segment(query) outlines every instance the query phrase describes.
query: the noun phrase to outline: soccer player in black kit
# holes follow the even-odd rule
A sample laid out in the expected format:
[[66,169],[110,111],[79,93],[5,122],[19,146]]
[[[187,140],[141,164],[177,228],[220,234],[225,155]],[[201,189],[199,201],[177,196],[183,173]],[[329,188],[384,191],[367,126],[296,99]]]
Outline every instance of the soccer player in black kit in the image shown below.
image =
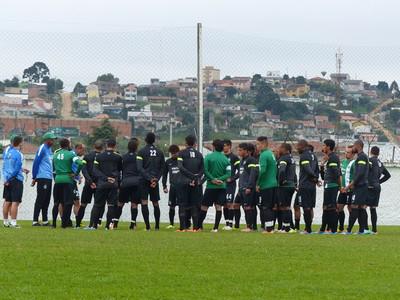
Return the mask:
[[159,231],[160,219],[160,209],[159,204],[160,196],[158,183],[162,176],[165,166],[165,160],[163,152],[154,146],[155,140],[155,134],[151,132],[146,135],[145,141],[147,145],[138,152],[137,159],[137,166],[141,176],[141,184],[140,182],[142,205],[142,212],[147,232],[151,229],[149,220],[148,199],[152,202],[154,210],[155,224],[155,229]]
[[120,186],[120,190],[118,200],[118,205],[114,222],[114,228],[118,223],[125,203],[131,203],[131,216],[130,229],[132,230],[136,228],[136,221],[138,213],[138,206],[141,202],[141,197],[139,184],[140,184],[141,175],[137,168],[137,151],[139,144],[139,140],[136,138],[132,138],[128,143],[128,152],[122,156],[122,178]]
[[112,222],[115,216],[115,212],[117,204],[118,190],[122,167],[122,156],[115,151],[116,147],[116,141],[113,139],[109,139],[106,144],[106,150],[98,155],[94,161],[93,174],[96,184],[96,192],[94,201],[94,205],[92,209],[89,227],[86,229],[97,229],[99,217],[104,210],[106,203],[108,208],[107,213],[106,229],[113,229],[113,224]]
[[363,151],[364,144],[361,140],[357,140],[353,146],[353,152],[357,154],[355,162],[353,181],[346,187],[346,191],[352,189],[353,193],[351,203],[351,209],[347,231],[342,234],[351,234],[353,227],[358,218],[359,224],[359,230],[358,234],[364,234],[364,230],[367,225],[367,215],[366,211],[368,192],[368,184],[369,164],[369,160],[367,155]]
[[232,230],[233,226],[234,219],[235,219],[235,228],[240,228],[236,225],[240,223],[240,206],[241,202],[237,203],[235,196],[236,190],[236,181],[239,176],[239,171],[240,159],[236,155],[232,153],[232,142],[229,140],[224,140],[224,147],[223,151],[226,157],[230,160],[231,166],[231,177],[227,179],[226,198],[226,203],[223,210],[224,216],[226,222],[226,226],[222,230]]
[[[98,154],[100,154],[103,150],[103,143],[100,139],[94,143],[94,150],[85,155],[83,159],[87,162],[82,169],[82,173],[85,179],[85,183],[82,191],[81,200],[81,204],[78,211],[76,219],[76,227],[79,228],[85,213],[86,206],[92,202],[92,198],[95,194],[96,190],[96,184],[95,179],[93,175],[93,168],[94,162]],[[102,216],[104,212],[100,214]]]
[[193,226],[193,231],[199,231],[199,214],[200,206],[203,194],[202,184],[204,175],[204,160],[203,156],[199,151],[195,149],[196,145],[196,138],[192,135],[190,135],[185,138],[187,148],[179,152],[177,160],[178,162],[178,167],[181,173],[183,182],[180,187],[182,195],[181,203],[179,204],[186,208],[186,214],[191,215]]

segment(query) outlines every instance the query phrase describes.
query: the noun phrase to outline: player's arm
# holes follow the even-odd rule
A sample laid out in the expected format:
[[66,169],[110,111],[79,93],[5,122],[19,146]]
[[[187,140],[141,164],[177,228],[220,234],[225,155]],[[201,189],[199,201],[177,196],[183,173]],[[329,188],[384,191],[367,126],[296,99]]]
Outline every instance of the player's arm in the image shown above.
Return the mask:
[[240,161],[238,158],[233,164],[234,170],[233,168],[233,172],[230,172],[234,174],[234,175],[230,177],[231,179],[231,181],[236,181],[240,176]]
[[163,169],[162,180],[162,184],[164,191],[167,187],[167,181],[169,170],[169,168],[167,167]]
[[315,173],[313,169],[311,167],[311,157],[302,155],[300,158],[300,164],[303,170],[308,176],[312,178],[316,181],[318,180],[318,178]]
[[259,161],[259,169],[257,183],[258,187],[260,184],[260,178],[264,176],[266,174],[267,170],[267,161],[264,156],[265,151],[264,153],[261,153]]
[[103,173],[101,169],[100,162],[99,163],[98,159],[97,157],[94,161],[93,168],[93,176],[97,179],[101,179],[103,181],[107,181],[107,179],[108,177]]
[[279,163],[278,168],[278,180],[280,185],[283,185],[286,181],[286,176],[287,162],[285,160],[281,160]]
[[390,173],[383,164],[382,166],[382,174],[383,176],[379,179],[379,183],[381,184],[385,182],[391,178],[391,174]]
[[253,161],[252,159],[248,165],[249,170],[250,168],[250,172],[249,179],[247,189],[254,189],[256,185],[257,177],[257,166],[256,161],[254,158]]
[[355,165],[355,169],[353,181],[353,185],[357,185],[365,175],[368,170],[369,166],[369,164],[367,160],[363,158],[363,159],[356,160]]
[[89,168],[93,168],[93,163],[91,157],[89,157],[89,154],[84,156],[84,161],[85,159],[86,163],[82,168],[82,173],[85,179],[86,183],[90,184],[89,185],[93,183],[93,179],[89,173]]
[[7,181],[8,181],[16,177],[17,177],[18,173],[21,171],[22,167],[22,154],[17,152],[15,152],[12,157],[12,162],[13,170],[11,174],[9,176]]
[[225,182],[228,178],[232,177],[231,176],[231,165],[229,161],[227,159],[227,165],[225,169],[225,174],[219,178],[217,179],[223,181]]
[[195,180],[196,178],[196,174],[194,174],[185,168],[183,164],[183,160],[184,160],[182,156],[183,152],[182,154],[179,154],[177,159],[178,165],[178,167],[180,171],[183,175],[191,180]]
[[215,177],[214,179],[214,177],[209,170],[209,160],[207,156],[206,157],[204,160],[204,172],[206,179],[212,181],[216,179]]
[[157,181],[159,181],[163,175],[163,174],[165,171],[165,169],[168,173],[168,169],[165,162],[165,157],[163,152],[161,151],[159,152],[160,156],[159,167],[160,171],[158,176],[157,177]]
[[144,179],[148,181],[151,181],[152,177],[144,168],[143,165],[143,159],[145,155],[143,152],[145,151],[139,151],[139,152],[136,158],[137,168],[139,172]]
[[44,145],[42,145],[36,153],[33,163],[32,170],[32,179],[35,180],[36,180],[37,175],[39,170],[39,167],[44,155]]

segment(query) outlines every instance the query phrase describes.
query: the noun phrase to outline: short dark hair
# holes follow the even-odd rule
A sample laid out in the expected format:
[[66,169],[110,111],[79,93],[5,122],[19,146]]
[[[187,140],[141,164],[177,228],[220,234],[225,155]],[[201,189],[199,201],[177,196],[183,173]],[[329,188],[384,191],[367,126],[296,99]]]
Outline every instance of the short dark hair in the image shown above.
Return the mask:
[[153,132],[149,132],[149,134],[148,132],[145,138],[145,142],[148,144],[154,144],[156,138],[154,133]]
[[250,144],[246,143],[241,143],[237,146],[240,148],[244,150],[247,150],[247,152],[249,147],[247,146]]
[[70,147],[70,140],[66,138],[62,138],[59,143],[59,144],[62,149],[66,149]]
[[78,143],[76,144],[75,144],[74,148],[76,149],[81,148],[85,145],[82,143]]
[[224,145],[227,145],[231,147],[232,145],[232,141],[228,139],[224,139],[226,140],[223,140]]
[[224,145],[223,141],[219,139],[215,139],[212,144],[214,147],[215,151],[220,152],[224,151],[223,150]]
[[380,152],[380,148],[376,146],[373,146],[370,151],[371,151],[371,154],[378,156]]
[[137,149],[139,144],[139,140],[136,138],[131,138],[128,143],[128,150],[131,154],[132,153],[136,152]]
[[268,142],[268,137],[264,136],[259,136],[258,138],[257,136],[257,141],[260,142],[264,143]]
[[359,139],[355,141],[354,144],[354,145],[358,145],[363,148],[364,146],[364,142],[361,140]]
[[322,142],[328,147],[329,147],[329,148],[332,152],[335,148],[335,141],[331,139],[326,139]]
[[180,150],[178,145],[172,144],[174,145],[170,145],[169,148],[169,153],[174,154],[178,153]]
[[12,141],[12,145],[15,147],[18,147],[23,141],[23,140],[22,136],[15,136]]
[[186,136],[185,140],[187,145],[191,147],[195,145],[197,140],[195,136],[193,135],[189,135],[187,136]]
[[115,147],[117,143],[115,139],[108,139],[106,145],[107,143],[107,147],[113,148]]
[[247,143],[247,149],[253,157],[253,154],[254,156],[256,150],[255,145],[251,143]]
[[94,148],[99,151],[102,151],[104,147],[104,142],[101,140],[96,140],[94,144]]
[[288,143],[282,143],[281,146],[283,148],[290,153],[292,153],[292,146]]

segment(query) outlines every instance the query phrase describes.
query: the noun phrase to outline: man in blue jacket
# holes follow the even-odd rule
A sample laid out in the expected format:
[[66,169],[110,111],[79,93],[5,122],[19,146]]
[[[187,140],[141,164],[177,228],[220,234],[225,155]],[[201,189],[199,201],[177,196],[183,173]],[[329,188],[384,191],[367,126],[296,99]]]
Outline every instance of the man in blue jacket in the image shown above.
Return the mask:
[[20,136],[16,136],[13,140],[12,144],[4,155],[3,160],[4,160],[3,167],[4,193],[3,193],[7,206],[11,206],[10,214],[11,216],[11,221],[8,227],[15,228],[19,228],[16,221],[18,212],[18,207],[22,200],[23,188],[23,182],[24,178],[23,173],[23,162],[24,158],[21,152],[21,147],[24,139]]
[[[53,156],[52,147],[56,138],[56,136],[52,132],[48,132],[43,135],[43,144],[39,148],[36,153],[32,169],[32,186],[36,186],[37,191],[37,195],[34,207],[33,222],[32,226],[49,226],[48,217],[48,209],[51,197],[52,188],[53,170],[53,163],[52,165]],[[42,211],[42,224],[39,223],[39,215]]]

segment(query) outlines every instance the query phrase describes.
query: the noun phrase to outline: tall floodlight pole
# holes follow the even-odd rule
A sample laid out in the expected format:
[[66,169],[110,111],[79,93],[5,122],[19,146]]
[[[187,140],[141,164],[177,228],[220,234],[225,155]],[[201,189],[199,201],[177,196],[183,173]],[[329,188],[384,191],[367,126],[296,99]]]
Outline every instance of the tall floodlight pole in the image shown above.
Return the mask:
[[198,149],[201,153],[203,149],[203,91],[202,64],[202,24],[198,22],[197,27],[197,72],[198,94],[198,114],[199,112],[198,119]]

